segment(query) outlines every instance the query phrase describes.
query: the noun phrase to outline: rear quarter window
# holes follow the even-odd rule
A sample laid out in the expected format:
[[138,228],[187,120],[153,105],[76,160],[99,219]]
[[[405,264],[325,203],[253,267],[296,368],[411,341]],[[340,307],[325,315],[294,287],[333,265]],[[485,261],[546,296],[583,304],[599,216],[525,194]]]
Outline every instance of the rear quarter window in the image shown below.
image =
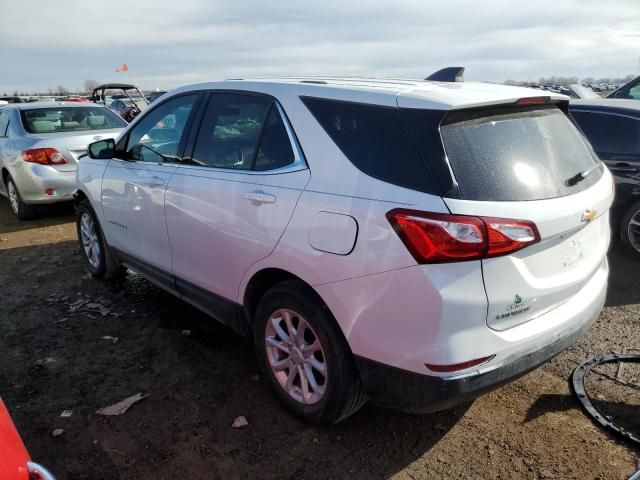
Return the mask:
[[434,193],[434,186],[428,171],[408,133],[398,108],[336,100],[302,97],[303,102],[330,137],[352,164],[367,175],[392,184],[428,193]]

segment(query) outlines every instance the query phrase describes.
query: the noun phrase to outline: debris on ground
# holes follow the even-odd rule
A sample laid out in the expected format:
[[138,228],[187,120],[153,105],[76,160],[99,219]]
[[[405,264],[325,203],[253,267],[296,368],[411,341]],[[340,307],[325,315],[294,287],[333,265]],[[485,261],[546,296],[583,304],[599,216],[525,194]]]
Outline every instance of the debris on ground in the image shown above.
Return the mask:
[[249,424],[247,420],[244,416],[239,416],[234,420],[232,424],[232,428],[242,428],[248,426]]
[[121,314],[113,311],[111,301],[102,297],[92,299],[84,294],[84,297],[80,291],[76,294],[78,298],[74,300],[67,295],[62,295],[55,293],[50,293],[46,300],[50,304],[56,304],[65,309],[68,315],[73,315],[84,314],[94,319],[96,318],[93,314],[98,314],[103,317],[112,316],[118,318]]
[[104,336],[102,336],[101,339],[105,340],[110,341],[114,344],[118,342],[119,338],[117,337],[115,337],[108,335]]
[[109,406],[100,409],[95,413],[99,415],[112,416],[123,415],[132,405],[145,398],[148,396],[141,393],[137,393],[119,402]]
[[192,331],[189,329],[184,329],[186,330],[182,330],[181,334],[184,336],[191,336]]
[[640,355],[632,354],[614,354],[602,355],[592,358],[576,367],[571,377],[571,383],[574,393],[578,399],[586,413],[590,415],[592,419],[603,427],[612,431],[624,439],[635,444],[640,444],[640,434],[627,431],[627,430],[614,422],[612,417],[607,415],[603,412],[593,403],[586,390],[585,383],[585,378],[591,369],[600,365],[608,363],[640,362]]
[[59,428],[58,429],[54,429],[51,433],[52,436],[54,437],[58,437],[64,434],[64,430]]
[[71,410],[64,410],[60,415],[61,418],[67,418],[72,416],[73,415],[73,411]]

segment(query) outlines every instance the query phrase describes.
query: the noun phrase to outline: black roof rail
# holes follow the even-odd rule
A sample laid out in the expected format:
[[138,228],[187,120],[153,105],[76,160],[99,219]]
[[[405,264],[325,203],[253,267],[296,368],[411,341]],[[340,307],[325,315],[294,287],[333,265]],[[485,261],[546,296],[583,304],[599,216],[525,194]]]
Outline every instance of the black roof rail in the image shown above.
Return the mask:
[[463,75],[466,67],[447,67],[433,73],[424,79],[430,81],[451,82],[463,82],[464,80]]

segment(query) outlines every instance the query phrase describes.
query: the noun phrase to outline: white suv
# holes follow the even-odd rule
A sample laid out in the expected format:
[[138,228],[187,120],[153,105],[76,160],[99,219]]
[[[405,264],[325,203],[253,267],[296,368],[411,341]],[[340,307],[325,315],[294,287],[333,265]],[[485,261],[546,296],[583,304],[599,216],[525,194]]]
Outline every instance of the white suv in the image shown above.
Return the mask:
[[77,230],[89,269],[98,277],[111,278],[128,267],[243,334],[252,335],[263,374],[288,409],[316,423],[335,423],[356,411],[366,399],[412,412],[436,411],[467,400],[534,369],[576,341],[597,317],[604,303],[608,272],[606,254],[610,239],[608,213],[613,194],[613,178],[566,115],[566,97],[533,90],[478,83],[441,83],[422,81],[321,78],[315,79],[237,80],[186,86],[166,94],[130,124],[115,142],[109,139],[93,143],[77,169]]

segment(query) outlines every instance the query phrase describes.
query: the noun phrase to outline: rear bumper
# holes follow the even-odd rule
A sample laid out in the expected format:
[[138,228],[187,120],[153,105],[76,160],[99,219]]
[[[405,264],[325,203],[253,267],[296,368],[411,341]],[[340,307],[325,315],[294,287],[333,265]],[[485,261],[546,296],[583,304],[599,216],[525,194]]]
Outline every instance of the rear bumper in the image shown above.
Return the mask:
[[[27,204],[46,204],[73,200],[73,193],[75,189],[75,170],[67,171],[58,171],[53,167],[44,165],[23,163],[20,168],[14,168],[11,173],[22,198]],[[46,195],[45,189],[53,189],[53,195]]]
[[413,413],[427,413],[443,410],[468,401],[518,378],[548,361],[572,345],[584,334],[598,317],[605,300],[604,290],[580,321],[556,335],[551,343],[520,355],[512,355],[500,364],[486,371],[480,371],[462,376],[446,378],[420,374],[393,367],[360,357],[356,357],[356,361],[364,388],[370,400],[378,404]]

